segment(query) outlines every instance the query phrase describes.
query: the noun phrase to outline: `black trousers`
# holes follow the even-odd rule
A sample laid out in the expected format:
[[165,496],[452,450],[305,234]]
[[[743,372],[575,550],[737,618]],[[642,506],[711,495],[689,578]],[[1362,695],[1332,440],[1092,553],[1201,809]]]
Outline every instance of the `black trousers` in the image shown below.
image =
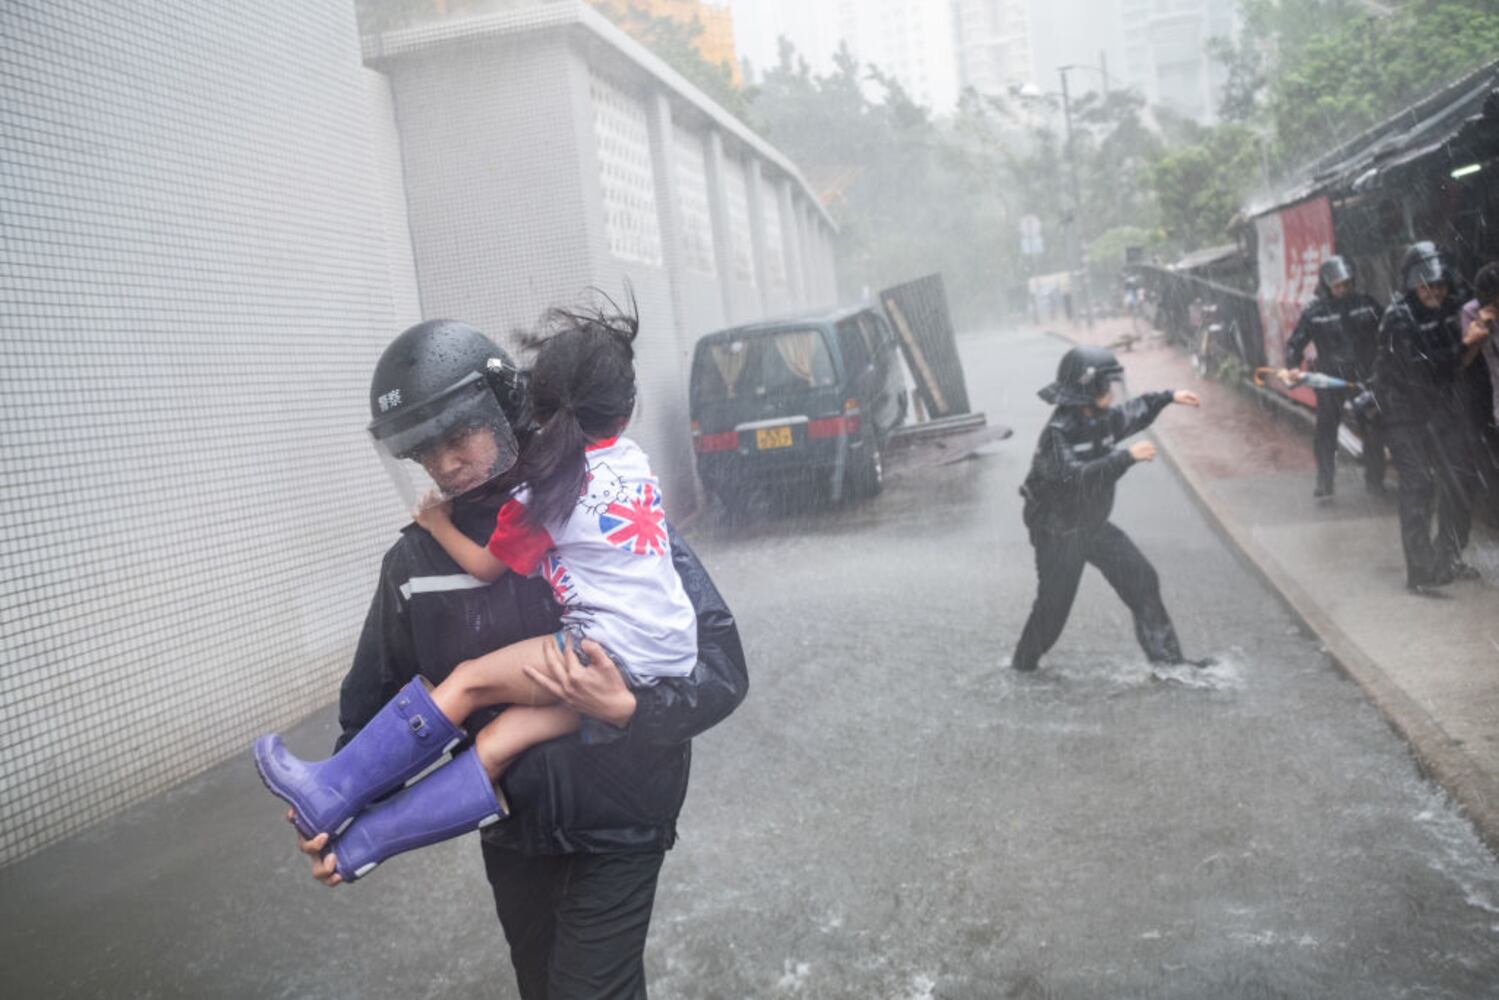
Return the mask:
[[1183,660],[1178,638],[1160,596],[1159,578],[1153,567],[1125,533],[1108,521],[1096,529],[1060,535],[1031,531],[1039,580],[1038,593],[1011,664],[1030,668],[1055,644],[1067,622],[1085,564],[1094,564],[1131,611],[1139,644],[1152,662],[1178,662]]
[[[1317,480],[1319,487],[1331,490],[1333,486],[1338,432],[1343,413],[1343,404],[1351,395],[1350,389],[1319,389],[1314,391],[1317,399],[1314,450],[1317,466]],[[1364,463],[1365,483],[1371,486],[1382,485],[1386,466],[1385,449],[1386,443],[1381,421],[1360,421],[1358,429],[1364,448]]]
[[[1399,480],[1399,514],[1401,536],[1407,567],[1408,583],[1417,584],[1428,581],[1458,559],[1469,540],[1473,499],[1478,489],[1472,437],[1460,413],[1437,413],[1425,422],[1403,421],[1390,427],[1387,432]],[[1432,534],[1433,507],[1436,514],[1436,534]]]
[[559,855],[530,858],[483,844],[485,866],[523,1000],[643,1000],[647,997],[643,957],[664,852]]

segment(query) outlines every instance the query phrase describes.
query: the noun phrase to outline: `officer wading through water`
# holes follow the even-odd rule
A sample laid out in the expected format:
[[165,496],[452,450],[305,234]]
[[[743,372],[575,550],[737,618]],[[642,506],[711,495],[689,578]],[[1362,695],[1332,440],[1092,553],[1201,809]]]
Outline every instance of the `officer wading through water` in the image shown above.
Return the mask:
[[[1345,258],[1334,254],[1321,264],[1315,300],[1304,310],[1287,344],[1282,379],[1292,385],[1301,378],[1300,368],[1309,345],[1316,347],[1315,371],[1351,383],[1347,388],[1316,388],[1316,419],[1314,450],[1317,467],[1317,480],[1313,496],[1319,500],[1331,500],[1335,490],[1335,461],[1338,433],[1344,403],[1358,392],[1357,386],[1367,384],[1373,376],[1382,308],[1370,295],[1355,291],[1355,274]],[[1364,456],[1366,491],[1376,495],[1384,492],[1385,448],[1383,429],[1376,416],[1357,415]]]
[[1116,482],[1135,462],[1152,461],[1157,452],[1153,442],[1140,441],[1125,449],[1117,446],[1126,438],[1147,428],[1171,402],[1198,407],[1198,397],[1189,391],[1157,391],[1112,406],[1112,384],[1122,380],[1123,368],[1109,350],[1079,345],[1061,358],[1056,381],[1039,392],[1042,399],[1057,406],[1043,431],[1021,493],[1025,499],[1024,519],[1036,552],[1039,592],[1011,662],[1016,670],[1032,671],[1059,637],[1069,615],[1085,563],[1095,565],[1132,612],[1138,641],[1152,663],[1209,666],[1212,660],[1186,660],[1160,595],[1159,578],[1154,568],[1124,532],[1109,522]]

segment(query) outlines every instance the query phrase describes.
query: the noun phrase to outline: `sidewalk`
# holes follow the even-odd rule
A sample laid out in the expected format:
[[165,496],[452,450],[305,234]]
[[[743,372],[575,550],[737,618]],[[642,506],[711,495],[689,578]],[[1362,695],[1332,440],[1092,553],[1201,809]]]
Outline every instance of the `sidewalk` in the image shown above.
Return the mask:
[[[1330,657],[1357,683],[1410,745],[1422,767],[1458,801],[1491,849],[1499,854],[1499,535],[1476,518],[1467,560],[1484,572],[1483,582],[1450,585],[1443,600],[1413,596],[1406,591],[1392,470],[1386,498],[1371,498],[1363,490],[1361,469],[1340,453],[1336,501],[1320,506],[1311,499],[1315,469],[1309,432],[1234,388],[1199,376],[1183,353],[1151,335],[1119,353],[1132,392],[1156,388],[1191,389],[1202,398],[1202,410],[1169,407],[1154,426],[1158,444],[1219,528],[1323,643]],[[1126,318],[1060,331],[1063,338],[1108,345],[1131,331]]]

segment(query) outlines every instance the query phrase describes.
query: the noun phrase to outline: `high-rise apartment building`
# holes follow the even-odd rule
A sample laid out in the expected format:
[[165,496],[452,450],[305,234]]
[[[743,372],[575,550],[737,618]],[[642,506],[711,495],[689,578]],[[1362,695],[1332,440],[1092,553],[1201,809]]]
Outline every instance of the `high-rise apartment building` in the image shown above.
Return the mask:
[[815,72],[824,73],[830,69],[834,52],[844,43],[861,62],[873,64],[892,76],[918,102],[941,113],[953,109],[960,89],[959,55],[953,0],[731,0],[740,52],[759,71],[776,63],[779,38],[785,37]]
[[1124,63],[1126,81],[1144,94],[1152,105],[1161,106],[1192,119],[1205,122],[1215,120],[1227,70],[1208,55],[1208,44],[1212,38],[1233,38],[1238,28],[1235,0],[1118,0],[1123,7]]
[[1059,87],[1058,70],[1065,65],[1079,68],[1069,72],[1069,86],[1075,94],[1110,87],[1131,87],[1149,102],[1204,123],[1214,120],[1225,72],[1207,53],[1209,39],[1233,36],[1237,29],[1235,0],[953,0],[962,84],[990,94],[1028,83],[1048,92]]
[[1030,0],[955,0],[954,11],[961,84],[983,93],[1000,93],[1011,87],[1035,82],[1036,76],[1031,35]]

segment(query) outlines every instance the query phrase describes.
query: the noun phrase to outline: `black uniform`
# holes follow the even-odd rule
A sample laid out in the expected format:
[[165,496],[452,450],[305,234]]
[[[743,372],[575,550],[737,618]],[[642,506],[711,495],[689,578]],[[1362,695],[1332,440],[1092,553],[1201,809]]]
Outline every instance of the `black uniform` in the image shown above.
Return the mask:
[[1161,599],[1157,572],[1125,533],[1108,521],[1114,498],[1115,483],[1134,462],[1128,451],[1115,446],[1150,425],[1173,398],[1172,392],[1154,392],[1102,411],[1081,405],[1058,406],[1040,436],[1033,463],[1020,493],[1025,497],[1024,516],[1036,554],[1040,589],[1011,663],[1019,669],[1032,669],[1059,637],[1069,614],[1086,563],[1096,565],[1133,614],[1137,639],[1151,662],[1183,662],[1178,638]]
[[[1471,503],[1477,487],[1471,431],[1466,415],[1461,373],[1460,296],[1450,293],[1437,309],[1426,309],[1413,291],[1394,298],[1381,322],[1376,374],[1376,396],[1385,415],[1386,431],[1399,479],[1401,534],[1410,586],[1419,586],[1448,579],[1468,541],[1471,522]],[[1431,518],[1434,499],[1437,517],[1436,538],[1431,535]]]
[[[1309,344],[1316,346],[1316,371],[1355,383],[1368,383],[1374,371],[1381,311],[1373,297],[1354,291],[1338,299],[1320,290],[1317,298],[1305,308],[1286,345],[1285,362],[1287,368],[1299,368]],[[1316,425],[1314,447],[1318,470],[1318,492],[1333,491],[1337,434],[1344,402],[1351,397],[1350,389],[1317,389]],[[1359,428],[1364,447],[1366,484],[1373,489],[1382,488],[1385,466],[1385,440],[1378,420],[1364,420]]]
[[[676,534],[671,535],[673,561],[698,615],[699,661],[692,674],[635,690],[637,710],[624,731],[590,720],[592,728],[527,750],[500,781],[513,815],[483,831],[483,852],[522,998],[645,997],[643,954],[659,869],[676,836],[676,820],[687,790],[691,739],[729,714],[747,693],[747,671],[734,619],[696,557]],[[487,586],[464,574],[426,531],[410,525],[387,554],[350,671],[342,683],[340,706],[341,746],[417,672],[439,684],[458,662],[558,628],[558,612],[543,581],[509,573]],[[481,544],[492,531],[500,500],[454,502],[453,523]],[[472,733],[491,713],[468,721]]]

